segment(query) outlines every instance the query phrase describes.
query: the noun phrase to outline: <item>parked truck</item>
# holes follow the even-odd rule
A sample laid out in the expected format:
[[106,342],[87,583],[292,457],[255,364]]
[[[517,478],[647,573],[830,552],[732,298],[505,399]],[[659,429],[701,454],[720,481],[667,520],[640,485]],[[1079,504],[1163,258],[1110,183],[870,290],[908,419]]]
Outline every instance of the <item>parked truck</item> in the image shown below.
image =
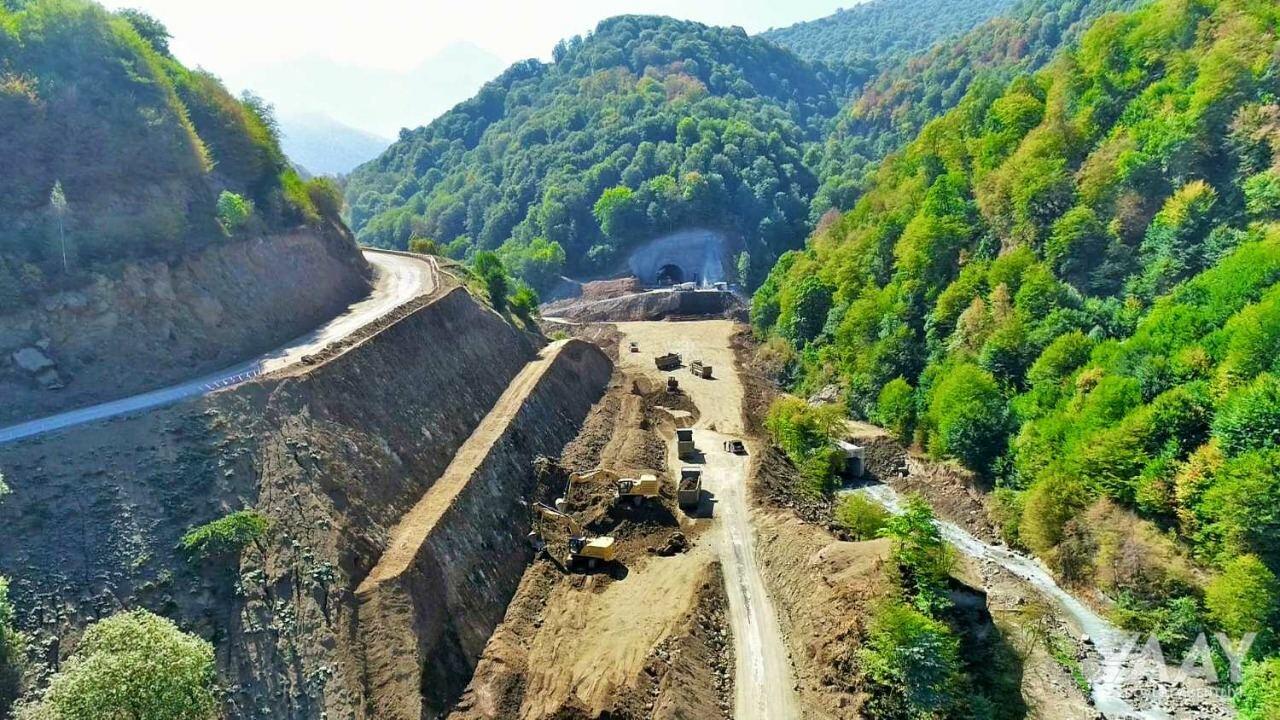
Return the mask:
[[693,436],[693,430],[690,428],[680,428],[676,430],[678,456],[682,458],[689,457],[696,453],[696,449]]
[[695,360],[690,365],[690,371],[694,376],[709,380],[712,376],[712,366],[704,363],[699,360]]
[[702,470],[696,467],[685,466],[681,468],[677,492],[677,500],[680,507],[688,510],[697,508],[701,502]]
[[655,363],[657,368],[661,371],[668,371],[678,369],[682,363],[680,354],[676,353],[667,353],[655,357]]

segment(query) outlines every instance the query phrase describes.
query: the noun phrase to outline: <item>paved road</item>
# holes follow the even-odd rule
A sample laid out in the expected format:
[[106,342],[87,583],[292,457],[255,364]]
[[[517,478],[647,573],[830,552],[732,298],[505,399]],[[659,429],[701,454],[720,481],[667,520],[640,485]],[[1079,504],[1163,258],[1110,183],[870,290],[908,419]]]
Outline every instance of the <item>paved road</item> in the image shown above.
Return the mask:
[[[673,373],[700,411],[694,439],[702,453],[703,485],[713,503],[712,539],[724,573],[736,662],[734,714],[735,720],[789,720],[800,717],[794,693],[794,678],[789,653],[756,557],[755,536],[747,494],[749,458],[731,455],[723,451],[723,440],[743,438],[742,415],[743,390],[734,367],[730,341],[735,325],[727,320],[689,322],[621,322],[615,324],[621,334],[620,363],[664,381],[667,374],[655,371],[653,355],[669,351],[680,352],[686,363],[698,358],[713,365],[714,380],[696,378],[684,368]],[[630,340],[639,343],[640,353],[627,352]]]
[[353,304],[342,314],[308,334],[293,340],[270,352],[232,367],[176,385],[11,426],[0,429],[0,444],[115,416],[158,407],[239,384],[258,376],[298,363],[304,355],[316,353],[330,343],[341,339],[414,298],[435,291],[438,281],[438,271],[433,261],[412,256],[365,250],[365,256],[375,271],[374,288],[368,297]]

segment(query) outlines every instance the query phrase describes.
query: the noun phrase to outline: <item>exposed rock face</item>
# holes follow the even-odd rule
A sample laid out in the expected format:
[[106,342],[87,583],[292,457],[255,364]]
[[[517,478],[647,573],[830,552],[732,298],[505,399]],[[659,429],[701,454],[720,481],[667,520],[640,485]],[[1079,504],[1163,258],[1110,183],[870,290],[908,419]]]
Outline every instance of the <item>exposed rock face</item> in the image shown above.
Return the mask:
[[[301,229],[288,234],[212,246],[173,265],[160,261],[124,265],[116,274],[98,276],[89,286],[45,297],[40,304],[0,316],[0,356],[13,362],[0,364],[0,395],[9,401],[0,405],[0,425],[134,394],[224,367],[294,338],[335,315],[369,289],[369,269],[352,240],[335,230],[326,234]],[[45,392],[65,383],[58,393]]]

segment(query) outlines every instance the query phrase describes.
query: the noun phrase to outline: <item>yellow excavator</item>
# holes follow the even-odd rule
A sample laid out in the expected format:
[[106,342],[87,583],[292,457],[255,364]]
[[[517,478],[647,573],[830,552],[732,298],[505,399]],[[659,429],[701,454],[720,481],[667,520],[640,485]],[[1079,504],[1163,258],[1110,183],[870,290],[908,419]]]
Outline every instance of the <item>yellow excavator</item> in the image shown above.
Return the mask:
[[566,553],[563,560],[565,567],[571,570],[584,566],[593,570],[602,563],[614,562],[616,556],[615,539],[609,536],[588,537],[583,527],[569,515],[544,504],[537,503],[533,506],[536,513],[535,526],[529,537],[536,552],[547,551],[549,556],[554,557],[551,552],[544,527],[545,523],[565,529],[568,536]]
[[[619,504],[628,502],[635,506],[639,506],[647,500],[655,499],[661,497],[661,482],[656,475],[647,473],[640,475],[638,479],[634,477],[624,477],[611,470],[602,467],[583,473],[571,474],[566,496],[570,493],[575,483],[586,481],[609,483],[613,483],[615,502]],[[557,501],[557,507],[563,511],[562,501]]]

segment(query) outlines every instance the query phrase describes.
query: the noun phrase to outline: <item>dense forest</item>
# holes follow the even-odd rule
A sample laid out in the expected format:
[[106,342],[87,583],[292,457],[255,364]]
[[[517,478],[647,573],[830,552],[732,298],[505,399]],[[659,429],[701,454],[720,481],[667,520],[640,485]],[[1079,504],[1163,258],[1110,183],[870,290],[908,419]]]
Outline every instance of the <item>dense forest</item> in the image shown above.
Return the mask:
[[[872,65],[807,50],[814,63],[800,58],[762,37],[666,18],[626,16],[603,21],[592,34],[558,44],[551,65],[530,60],[512,67],[474,97],[424,128],[406,132],[384,155],[353,172],[347,190],[350,223],[362,241],[384,247],[406,247],[412,238],[430,239],[452,257],[470,258],[479,250],[496,251],[517,277],[542,288],[561,273],[594,274],[613,271],[624,248],[637,240],[689,225],[720,228],[741,238],[740,280],[753,287],[781,253],[796,248],[826,209],[850,207],[871,165],[910,138],[921,123],[956,104],[975,75],[961,67],[980,57],[983,70],[1004,71],[1042,65],[1080,18],[1096,15],[1122,0],[1080,0],[1060,9],[1046,0],[1024,0],[1011,20],[991,22],[920,57],[908,58],[907,51],[968,27],[995,12],[989,3],[969,3],[966,11],[922,26],[912,18],[936,5],[875,2],[787,30],[787,43],[798,48],[828,24],[841,24],[858,53],[870,58],[890,36],[914,33]],[[895,121],[859,120],[855,137],[852,112],[873,115],[867,108],[880,108]],[[869,101],[859,90],[892,86],[901,94],[881,92]],[[906,114],[896,108],[908,101],[919,106]]]
[[[940,458],[954,459],[992,484],[998,520],[1009,542],[1036,552],[1067,582],[1106,591],[1122,626],[1157,634],[1167,651],[1182,652],[1205,626],[1235,636],[1261,630],[1253,657],[1279,652],[1280,582],[1280,224],[1280,6],[1261,0],[1162,0],[1133,12],[1103,16],[1044,70],[1002,83],[974,82],[956,108],[926,126],[909,146],[879,167],[855,207],[814,234],[806,250],[785,255],[754,297],[752,320],[801,393],[837,385],[851,414],[873,420]],[[1242,702],[1276,691],[1277,661],[1256,664]],[[809,474],[818,491],[825,478]]]
[[234,99],[212,74],[185,68],[169,54],[167,30],[148,15],[134,11],[111,14],[96,4],[79,0],[3,0],[0,4],[0,128],[0,175],[5,181],[0,208],[0,312],[52,290],[81,281],[90,270],[121,259],[152,256],[169,257],[229,236],[336,218],[341,197],[327,181],[306,184],[287,166],[269,107],[256,98]]
[[960,34],[990,18],[1008,10],[1015,0],[871,0],[840,11],[831,16],[766,31],[762,36],[807,60],[847,66],[865,77],[906,57],[929,47],[941,38]]
[[620,249],[634,239],[693,224],[724,228],[740,234],[759,264],[796,245],[805,234],[809,201],[817,182],[800,157],[805,143],[814,140],[839,103],[832,89],[841,83],[772,44],[737,31],[664,18],[623,16],[603,21],[590,36],[558,44],[552,65],[530,60],[512,67],[477,95],[424,128],[406,132],[383,156],[353,172],[348,187],[351,225],[363,242],[401,248],[416,235],[444,244],[452,256],[493,249],[535,285],[560,273],[562,266],[578,272],[610,270]]

